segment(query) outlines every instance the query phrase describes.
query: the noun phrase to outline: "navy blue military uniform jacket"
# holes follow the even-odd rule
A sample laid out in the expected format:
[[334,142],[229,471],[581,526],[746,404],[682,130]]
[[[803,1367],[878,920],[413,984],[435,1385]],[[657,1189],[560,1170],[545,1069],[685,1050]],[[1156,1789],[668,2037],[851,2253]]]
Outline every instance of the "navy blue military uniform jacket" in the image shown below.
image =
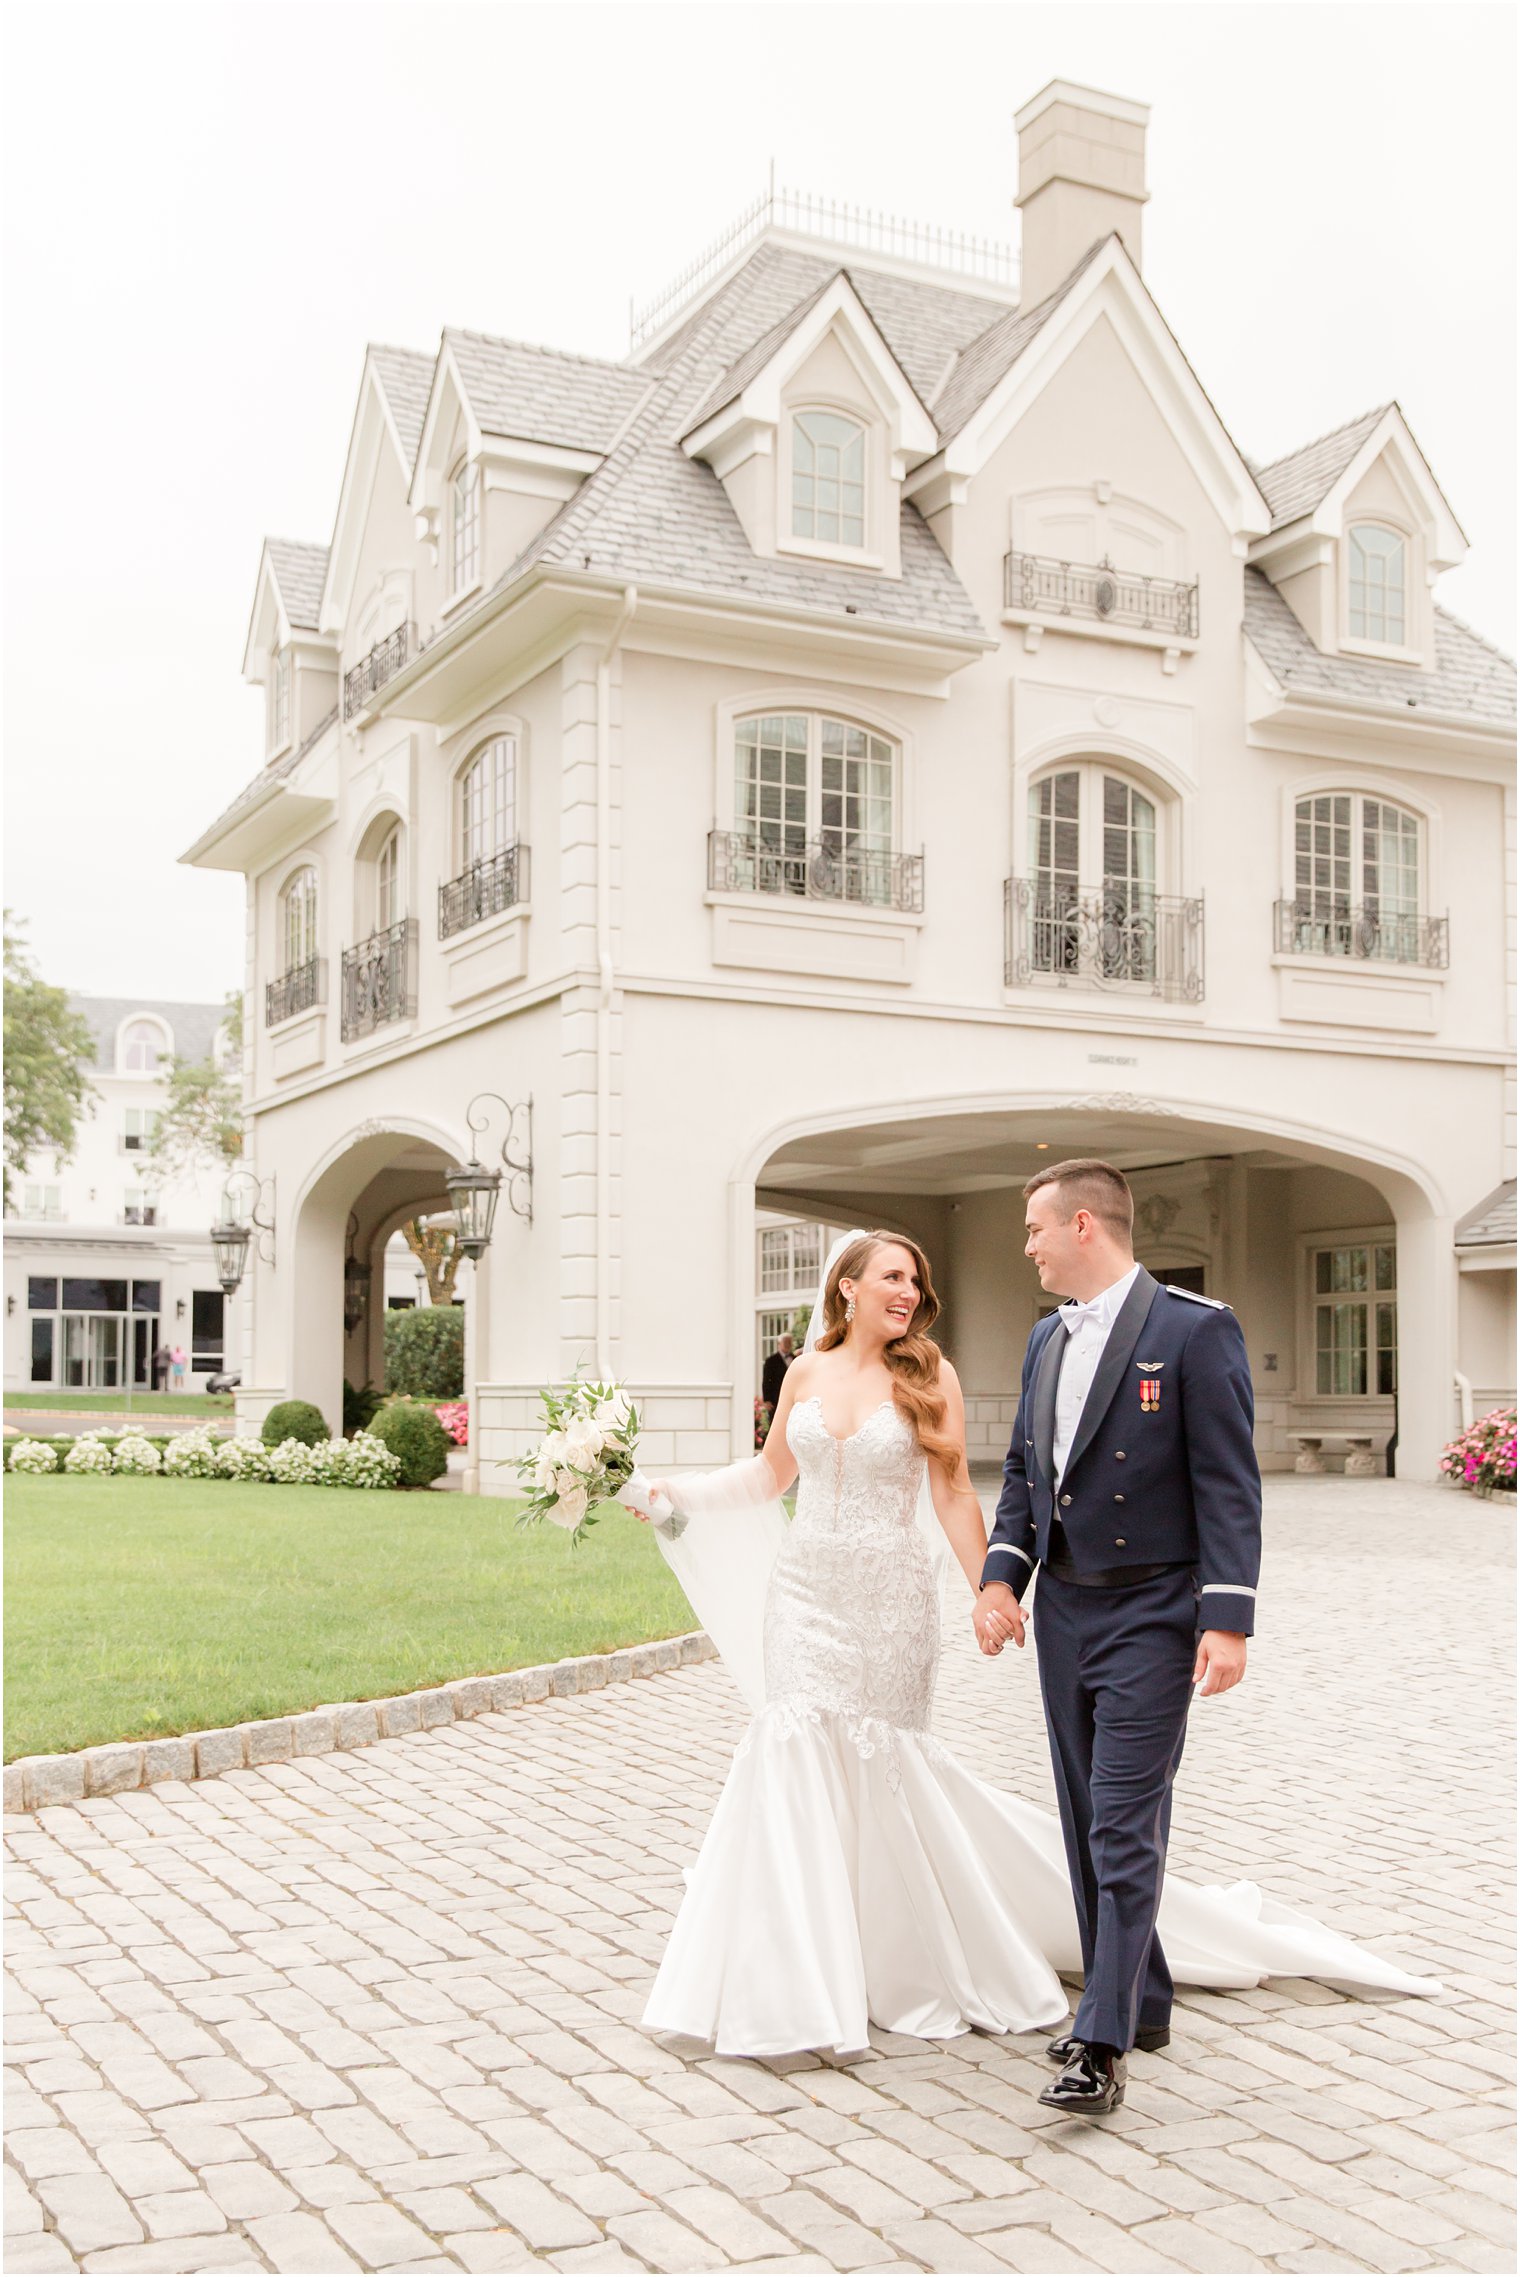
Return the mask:
[[1058,1515],[1077,1573],[1168,1563],[1191,1565],[1201,1591],[1200,1626],[1251,1635],[1261,1544],[1261,1487],[1253,1440],[1253,1395],[1244,1337],[1235,1315],[1220,1303],[1161,1286],[1142,1267],[1113,1324],[1074,1436],[1059,1490],[1055,1487],[1053,1451],[1057,1383],[1068,1332],[1057,1315],[1038,1324],[1026,1350],[1019,1408],[981,1581],[1007,1583],[1020,1598],[1036,1566],[1050,1554],[1052,1522]]

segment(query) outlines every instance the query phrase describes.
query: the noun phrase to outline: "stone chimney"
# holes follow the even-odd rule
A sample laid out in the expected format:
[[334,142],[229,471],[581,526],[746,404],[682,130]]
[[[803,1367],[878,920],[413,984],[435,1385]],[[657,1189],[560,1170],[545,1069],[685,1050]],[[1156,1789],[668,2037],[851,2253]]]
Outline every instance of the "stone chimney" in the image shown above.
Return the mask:
[[1095,241],[1117,230],[1137,267],[1141,260],[1141,210],[1148,197],[1145,181],[1145,136],[1150,106],[1056,79],[1014,115],[1019,139],[1019,188],[1015,203],[1022,211],[1022,307],[1031,308],[1053,291]]

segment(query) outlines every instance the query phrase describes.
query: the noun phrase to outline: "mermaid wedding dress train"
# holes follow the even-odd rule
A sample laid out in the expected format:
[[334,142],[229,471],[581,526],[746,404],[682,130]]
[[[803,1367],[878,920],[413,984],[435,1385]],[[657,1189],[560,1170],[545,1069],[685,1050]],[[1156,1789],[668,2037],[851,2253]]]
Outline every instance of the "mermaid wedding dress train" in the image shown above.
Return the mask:
[[[868,2046],[868,2025],[923,2038],[1056,2027],[1069,2013],[1058,1972],[1080,1973],[1081,1955],[1061,1833],[1056,1819],[967,1773],[928,1730],[939,1651],[939,1591],[916,1513],[925,1460],[909,1427],[887,1401],[846,1441],[827,1431],[817,1399],[793,1408],[787,1438],[800,1467],[795,1519],[776,1551],[763,1597],[764,1701],[738,1749],[695,1866],[642,2022],[647,2030],[705,2041],[721,2054],[767,2056],[817,2048],[847,2054]],[[1223,1891],[1167,1877],[1159,1927],[1174,1981],[1218,1988],[1254,1986],[1270,1975],[1311,1976],[1344,1985],[1422,1994],[1438,1989],[1244,1884]],[[666,1554],[705,1618],[678,1544]]]

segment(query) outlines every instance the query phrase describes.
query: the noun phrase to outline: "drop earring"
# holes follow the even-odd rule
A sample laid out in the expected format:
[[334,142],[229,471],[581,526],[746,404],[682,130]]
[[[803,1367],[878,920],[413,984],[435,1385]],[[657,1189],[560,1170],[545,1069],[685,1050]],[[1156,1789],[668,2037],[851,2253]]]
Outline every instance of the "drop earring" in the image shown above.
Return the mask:
[[847,1302],[845,1312],[845,1320],[847,1325],[853,1322],[855,1315],[855,1301],[852,1296]]

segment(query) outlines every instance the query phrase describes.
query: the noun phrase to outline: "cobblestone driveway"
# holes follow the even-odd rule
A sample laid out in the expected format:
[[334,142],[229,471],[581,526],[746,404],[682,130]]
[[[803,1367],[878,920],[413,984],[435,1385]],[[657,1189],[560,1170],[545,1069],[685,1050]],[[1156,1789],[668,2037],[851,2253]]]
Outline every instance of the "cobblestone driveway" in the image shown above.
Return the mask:
[[[10,2270],[717,2270],[1511,2270],[1511,1513],[1413,1485],[1270,1481],[1267,1591],[1247,1690],[1197,1711],[1180,1785],[1171,1856],[1196,1879],[1248,1877],[1443,1976],[1440,2001],[1349,2001],[1308,1983],[1185,2001],[1172,2049],[1133,2063],[1129,2104],[1104,2126],[1051,2119],[1032,2100],[1048,2072],[1037,2040],[882,2041],[862,2064],[686,2062],[644,2040],[636,2021],[679,1887],[743,1720],[724,1672],[709,1664],[377,1746],[11,1818],[7,2264]],[[980,1771],[1048,1803],[1049,1777],[1030,1657],[982,1662],[958,1631],[944,1673],[938,1729]]]

